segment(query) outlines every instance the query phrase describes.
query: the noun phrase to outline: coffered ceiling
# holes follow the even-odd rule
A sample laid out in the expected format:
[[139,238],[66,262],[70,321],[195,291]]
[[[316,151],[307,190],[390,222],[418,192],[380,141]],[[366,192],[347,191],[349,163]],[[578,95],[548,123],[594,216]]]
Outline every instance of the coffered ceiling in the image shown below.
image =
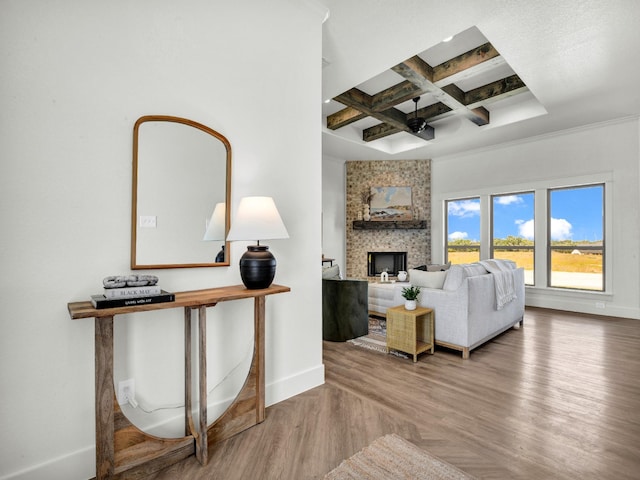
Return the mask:
[[[561,2],[553,0],[395,0],[318,0],[329,9],[329,16],[323,27],[323,98],[329,102],[322,105],[323,155],[343,159],[400,159],[435,158],[608,121],[638,117],[640,113],[640,63],[634,60],[640,50],[640,29],[636,26],[640,13],[640,2],[633,0],[580,0]],[[415,96],[421,96],[417,108],[430,126],[417,136],[406,127],[407,119],[413,117]]]
[[[514,72],[505,59],[476,27],[472,27],[395,65],[379,75],[334,97],[326,109],[326,128],[347,139],[359,137],[369,147],[389,153],[395,153],[416,148],[439,137],[455,134],[459,125],[469,123],[477,128],[491,125],[492,121],[498,124],[522,119],[525,105],[528,116],[544,113],[542,106],[536,102],[537,109],[530,108],[534,98],[524,81]],[[426,128],[417,132],[409,126],[409,121],[417,117],[426,120]],[[505,110],[511,113],[505,121],[504,116]]]

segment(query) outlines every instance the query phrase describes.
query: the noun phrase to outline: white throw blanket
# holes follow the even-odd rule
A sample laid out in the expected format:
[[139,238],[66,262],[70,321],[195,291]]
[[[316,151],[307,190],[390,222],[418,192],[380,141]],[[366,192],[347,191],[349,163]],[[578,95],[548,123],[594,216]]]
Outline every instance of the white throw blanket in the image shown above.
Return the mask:
[[515,270],[505,262],[498,260],[486,260],[478,262],[484,266],[486,270],[494,276],[494,280],[496,299],[496,309],[500,310],[508,303],[517,298],[515,282]]

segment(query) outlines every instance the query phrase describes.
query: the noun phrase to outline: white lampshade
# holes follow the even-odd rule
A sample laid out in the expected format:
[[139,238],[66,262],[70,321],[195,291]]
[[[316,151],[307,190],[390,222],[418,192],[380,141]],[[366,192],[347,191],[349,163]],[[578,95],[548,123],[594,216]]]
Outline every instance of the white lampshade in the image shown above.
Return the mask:
[[225,240],[225,219],[226,213],[225,202],[221,203],[217,203],[209,221],[202,241],[210,241]]
[[241,199],[236,215],[232,221],[230,230],[227,239],[228,241],[247,240],[253,240],[257,241],[271,239],[281,239],[290,238],[272,197],[256,197],[245,197]]

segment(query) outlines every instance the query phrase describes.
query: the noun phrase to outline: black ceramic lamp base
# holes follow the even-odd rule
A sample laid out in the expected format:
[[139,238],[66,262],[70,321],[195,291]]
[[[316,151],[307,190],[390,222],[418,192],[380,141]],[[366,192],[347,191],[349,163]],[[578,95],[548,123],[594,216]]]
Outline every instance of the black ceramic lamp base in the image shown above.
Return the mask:
[[268,250],[269,246],[255,245],[249,245],[240,260],[240,272],[243,283],[249,289],[261,289],[269,287],[274,279],[276,268],[276,259]]
[[226,246],[222,245],[221,249],[216,256],[215,261],[215,263],[223,263],[225,260],[225,247]]

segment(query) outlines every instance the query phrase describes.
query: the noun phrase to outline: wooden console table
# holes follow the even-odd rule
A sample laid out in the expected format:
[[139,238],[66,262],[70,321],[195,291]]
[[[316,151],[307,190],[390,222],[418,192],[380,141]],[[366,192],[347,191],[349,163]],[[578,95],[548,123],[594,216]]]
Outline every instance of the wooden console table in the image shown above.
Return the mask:
[[[154,472],[194,454],[203,465],[208,462],[208,453],[214,444],[263,421],[265,417],[264,364],[265,296],[273,294],[288,292],[291,288],[274,284],[265,289],[250,290],[242,285],[175,293],[175,302],[151,304],[105,309],[95,309],[89,301],[68,303],[71,319],[94,318],[95,326],[95,412],[96,434],[96,479],[139,478]],[[131,424],[121,410],[116,400],[113,375],[113,320],[115,315],[184,307],[185,335],[185,436],[181,438],[160,438],[147,434]],[[254,353],[246,382],[231,406],[211,425],[207,427],[206,308],[215,306],[218,302],[254,298]],[[198,383],[199,405],[198,426],[193,420],[191,323],[193,309],[198,311],[199,373]]]

